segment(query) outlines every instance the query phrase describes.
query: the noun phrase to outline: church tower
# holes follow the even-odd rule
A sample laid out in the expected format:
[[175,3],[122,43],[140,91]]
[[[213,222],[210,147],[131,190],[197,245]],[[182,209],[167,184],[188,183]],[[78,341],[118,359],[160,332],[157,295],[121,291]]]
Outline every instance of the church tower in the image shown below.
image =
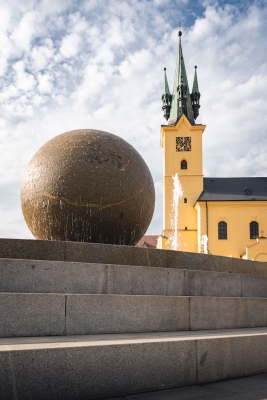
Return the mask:
[[[195,121],[199,114],[200,103],[199,105],[200,95],[197,77],[197,67],[195,67],[195,72],[192,91],[190,95],[181,42],[181,30],[178,33],[179,40],[178,53],[175,73],[173,91],[172,95],[170,94],[166,71],[164,67],[164,80],[162,100],[164,117],[168,121],[168,125],[161,125],[161,146],[164,152],[163,167],[163,231],[158,240],[158,248],[167,249],[173,248],[184,251],[194,252],[198,251],[197,213],[194,207],[196,202],[203,190],[202,145],[202,134],[205,130],[205,126],[196,124]],[[174,181],[177,174],[182,190],[182,194],[178,206],[178,219],[175,218],[175,211],[173,208],[173,199]],[[174,238],[178,240],[178,244],[174,246]]]

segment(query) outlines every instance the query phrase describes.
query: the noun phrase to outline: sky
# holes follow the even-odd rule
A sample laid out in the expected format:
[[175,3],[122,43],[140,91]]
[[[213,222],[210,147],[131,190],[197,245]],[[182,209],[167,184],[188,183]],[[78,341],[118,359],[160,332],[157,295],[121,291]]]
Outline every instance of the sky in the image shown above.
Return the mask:
[[136,148],[147,164],[153,177],[156,193],[156,204],[154,216],[147,234],[162,234],[162,209],[163,155],[160,146],[160,125],[167,123],[163,117],[161,99],[163,83],[163,68],[166,67],[169,84],[172,89],[178,46],[177,32],[179,24],[182,31],[182,46],[190,89],[193,82],[194,66],[197,65],[199,89],[201,93],[199,123],[207,125],[203,138],[203,155],[204,177],[267,176],[267,0],[261,0],[90,0],[0,0],[0,237],[31,239],[32,235],[24,221],[20,204],[20,188],[24,171],[31,158],[43,144],[58,134],[75,129],[86,128],[103,130],[120,136]]

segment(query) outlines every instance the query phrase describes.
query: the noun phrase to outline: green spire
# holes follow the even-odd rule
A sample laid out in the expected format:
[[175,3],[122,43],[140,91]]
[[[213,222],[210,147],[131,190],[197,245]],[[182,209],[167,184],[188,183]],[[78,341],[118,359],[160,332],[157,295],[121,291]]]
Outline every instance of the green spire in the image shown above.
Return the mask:
[[197,66],[195,66],[195,71],[193,84],[191,96],[192,107],[194,115],[194,119],[196,119],[197,118],[199,114],[199,110],[200,106],[199,101],[201,95],[200,94],[198,86],[197,73]]
[[191,98],[189,91],[187,78],[185,66],[182,49],[181,42],[181,38],[182,32],[180,31],[178,32],[179,40],[179,44],[175,75],[174,80],[174,84],[172,98],[172,104],[170,113],[169,124],[175,124],[184,113],[186,115],[191,124],[194,124],[194,115],[192,107]]
[[197,74],[197,66],[193,67],[195,68],[194,78],[192,90],[192,93],[199,93],[198,83]]
[[172,97],[170,93],[167,77],[166,72],[166,68],[164,68],[164,77],[163,92],[162,99],[163,105],[162,109],[163,109],[164,117],[167,121],[169,119],[170,113]]
[[166,68],[164,68],[164,80],[163,91],[163,95],[167,95],[166,94],[170,95],[170,93],[167,77],[166,72]]

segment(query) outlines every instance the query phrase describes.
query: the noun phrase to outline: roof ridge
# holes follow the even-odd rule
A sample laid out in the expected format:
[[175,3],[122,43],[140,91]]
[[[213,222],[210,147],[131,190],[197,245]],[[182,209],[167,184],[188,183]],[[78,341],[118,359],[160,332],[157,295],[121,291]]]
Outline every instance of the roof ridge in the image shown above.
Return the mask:
[[267,179],[267,176],[261,177],[253,177],[249,176],[243,177],[221,177],[212,176],[208,177],[204,177],[204,179]]

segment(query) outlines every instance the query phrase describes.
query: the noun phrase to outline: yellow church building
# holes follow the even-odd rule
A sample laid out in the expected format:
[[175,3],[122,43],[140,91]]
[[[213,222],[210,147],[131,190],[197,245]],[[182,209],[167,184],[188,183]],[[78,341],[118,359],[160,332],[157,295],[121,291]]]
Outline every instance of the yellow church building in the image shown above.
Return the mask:
[[[191,252],[201,252],[267,262],[267,240],[265,236],[267,232],[267,177],[229,178],[204,178],[203,173],[202,148],[202,136],[206,127],[195,122],[199,114],[200,100],[196,67],[191,95],[189,90],[181,43],[181,34],[179,30],[179,46],[174,82],[173,95],[170,92],[165,68],[164,71],[164,87],[162,96],[164,117],[168,121],[168,125],[161,125],[161,146],[163,150],[163,231],[157,242],[157,247],[163,249],[174,249]],[[175,215],[178,209],[178,217]]]

